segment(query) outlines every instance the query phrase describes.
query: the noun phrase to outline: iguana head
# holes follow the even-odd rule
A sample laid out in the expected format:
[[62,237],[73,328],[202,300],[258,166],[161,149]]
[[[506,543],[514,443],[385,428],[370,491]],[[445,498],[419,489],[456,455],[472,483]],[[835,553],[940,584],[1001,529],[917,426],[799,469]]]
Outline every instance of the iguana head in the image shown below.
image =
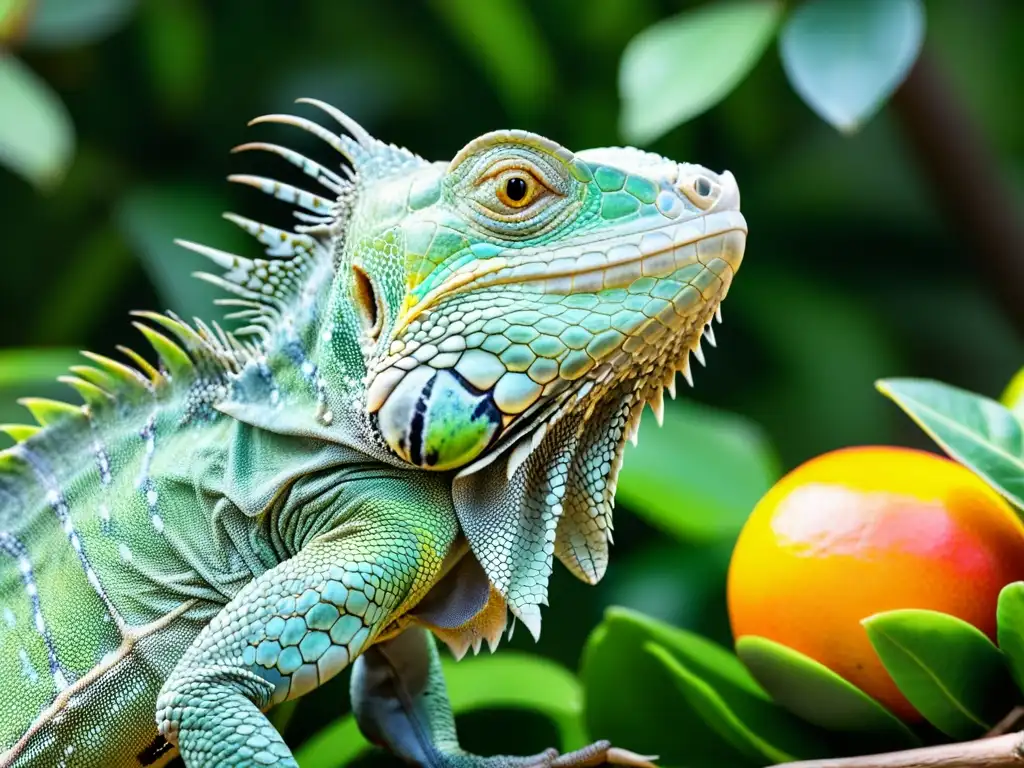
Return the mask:
[[610,392],[630,391],[637,407],[646,401],[660,402],[661,392],[699,344],[742,259],[746,230],[734,177],[625,147],[574,153],[545,138],[521,131],[498,131],[473,140],[449,163],[424,165],[370,188],[356,204],[350,235],[360,233],[350,251],[351,295],[366,342],[366,408],[387,444],[403,460],[427,470],[449,470],[471,466],[523,436],[569,416],[591,410]]
[[588,583],[600,580],[607,563],[615,485],[625,440],[634,436],[645,403],[660,417],[663,387],[673,391],[677,371],[689,378],[689,354],[701,359],[700,338],[714,339],[710,325],[742,259],[747,231],[733,176],[627,147],[573,152],[545,138],[522,131],[497,131],[472,140],[448,162],[432,163],[377,139],[328,104],[311,102],[333,116],[348,133],[337,134],[302,118],[275,115],[259,120],[289,123],[315,134],[343,155],[351,166],[335,170],[275,144],[246,145],[274,152],[298,166],[333,193],[324,197],[267,178],[235,177],[305,209],[294,233],[230,217],[263,242],[272,260],[251,260],[187,243],[229,271],[214,280],[232,292],[262,338],[217,409],[264,429],[332,440],[380,460],[415,470],[450,473],[453,503],[473,552],[512,611],[537,635],[553,556]]

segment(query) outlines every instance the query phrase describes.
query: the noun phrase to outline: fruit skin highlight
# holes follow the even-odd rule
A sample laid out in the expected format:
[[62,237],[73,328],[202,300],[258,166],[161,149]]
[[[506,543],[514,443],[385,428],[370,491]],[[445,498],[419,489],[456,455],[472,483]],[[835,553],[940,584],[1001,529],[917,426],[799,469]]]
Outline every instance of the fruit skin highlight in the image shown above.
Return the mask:
[[1003,585],[1024,579],[1024,526],[1010,505],[975,474],[949,459],[921,451],[895,447],[867,446],[834,451],[810,460],[787,474],[759,501],[738,537],[728,575],[728,607],[734,637],[757,635],[779,642],[820,662],[882,703],[906,722],[920,722],[922,718],[895,686],[870,644],[861,620],[881,611],[910,608],[929,609],[948,613],[967,621],[995,640],[997,597]]

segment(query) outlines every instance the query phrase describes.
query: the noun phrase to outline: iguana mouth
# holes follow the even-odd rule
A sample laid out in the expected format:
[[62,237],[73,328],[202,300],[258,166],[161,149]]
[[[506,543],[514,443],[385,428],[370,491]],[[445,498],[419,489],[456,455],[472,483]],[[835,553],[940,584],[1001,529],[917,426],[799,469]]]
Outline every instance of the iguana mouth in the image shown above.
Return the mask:
[[685,266],[698,263],[708,266],[717,258],[735,272],[739,267],[744,252],[747,228],[743,215],[736,209],[711,212],[689,220],[629,236],[617,235],[615,245],[603,249],[603,241],[526,255],[513,251],[503,253],[464,270],[457,270],[403,312],[396,322],[395,335],[432,306],[456,294],[478,289],[512,284],[539,287],[541,293],[563,294],[592,293],[607,289],[626,287],[641,277],[662,278]]

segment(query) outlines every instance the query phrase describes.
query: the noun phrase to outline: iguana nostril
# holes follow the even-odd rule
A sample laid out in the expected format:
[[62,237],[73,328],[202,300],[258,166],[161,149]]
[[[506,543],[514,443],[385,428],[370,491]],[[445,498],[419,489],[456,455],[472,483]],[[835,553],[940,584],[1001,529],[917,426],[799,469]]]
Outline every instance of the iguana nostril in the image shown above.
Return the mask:
[[710,195],[712,190],[712,186],[709,180],[705,177],[701,176],[696,179],[694,183],[694,188],[697,194],[702,197],[706,197]]

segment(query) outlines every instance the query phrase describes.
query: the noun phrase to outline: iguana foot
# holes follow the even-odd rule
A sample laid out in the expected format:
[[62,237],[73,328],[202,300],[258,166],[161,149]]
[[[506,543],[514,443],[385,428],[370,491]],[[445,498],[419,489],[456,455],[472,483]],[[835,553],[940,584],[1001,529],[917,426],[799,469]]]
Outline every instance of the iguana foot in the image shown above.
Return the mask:
[[635,768],[657,768],[652,761],[658,759],[657,756],[648,756],[640,755],[631,751],[615,747],[608,740],[601,740],[573,752],[557,756],[550,764],[551,768],[588,768],[604,764],[628,766]]

